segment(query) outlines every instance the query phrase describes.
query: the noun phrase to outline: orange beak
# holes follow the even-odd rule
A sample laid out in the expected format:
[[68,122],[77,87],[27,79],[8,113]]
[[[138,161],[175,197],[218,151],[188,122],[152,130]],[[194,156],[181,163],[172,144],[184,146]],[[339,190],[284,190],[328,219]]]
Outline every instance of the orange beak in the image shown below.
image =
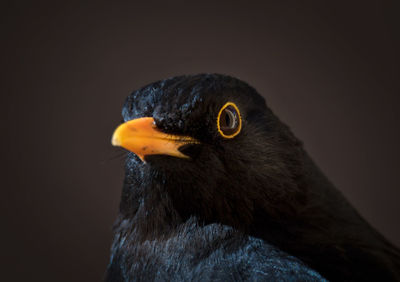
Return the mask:
[[144,162],[144,157],[147,155],[163,154],[181,158],[190,158],[178,150],[179,147],[188,144],[200,144],[197,140],[191,137],[166,134],[158,130],[155,125],[154,119],[150,117],[143,117],[126,122],[117,127],[112,136],[112,145],[116,146],[120,146],[134,153]]

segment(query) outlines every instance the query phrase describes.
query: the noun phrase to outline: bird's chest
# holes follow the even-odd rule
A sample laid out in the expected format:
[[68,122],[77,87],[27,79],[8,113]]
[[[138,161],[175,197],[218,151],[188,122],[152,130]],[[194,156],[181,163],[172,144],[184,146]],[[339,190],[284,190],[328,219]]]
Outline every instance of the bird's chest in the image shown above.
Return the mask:
[[179,280],[179,281],[203,279],[210,280],[209,275],[214,272],[216,267],[220,268],[224,267],[223,261],[226,254],[222,247],[223,239],[226,235],[221,228],[217,231],[205,230],[201,228],[197,228],[197,230],[187,230],[168,237],[138,242],[134,236],[124,236],[121,234],[117,234],[114,240],[112,251],[112,256],[110,266],[115,265],[114,270],[123,278],[122,281],[131,280],[134,276],[134,280],[157,281],[171,280]]
[[319,281],[324,280],[317,273],[308,268],[295,258],[260,240],[243,235],[225,226],[214,224],[205,227],[191,226],[184,228],[172,236],[162,239],[137,242],[134,237],[126,237],[116,234],[112,251],[112,256],[108,271],[108,281],[236,281],[295,280]]

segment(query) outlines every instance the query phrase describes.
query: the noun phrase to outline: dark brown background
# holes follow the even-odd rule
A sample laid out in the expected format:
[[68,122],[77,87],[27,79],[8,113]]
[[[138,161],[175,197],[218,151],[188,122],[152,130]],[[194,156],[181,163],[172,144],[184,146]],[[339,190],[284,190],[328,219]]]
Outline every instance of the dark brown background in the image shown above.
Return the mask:
[[237,76],[257,88],[266,98],[269,105],[294,131],[323,170],[369,222],[393,242],[400,246],[399,205],[399,160],[400,156],[399,111],[399,31],[397,24],[399,6],[390,1],[331,3],[289,3],[285,1],[265,1],[261,4],[190,1],[171,4],[167,1],[115,4],[85,4],[9,1],[1,5],[1,162],[2,256],[5,260],[2,276],[33,281],[101,281],[108,260],[112,224],[117,212],[123,176],[122,158],[112,158],[118,154],[109,144],[114,127],[119,123],[121,106],[125,97],[133,90],[147,83],[174,75],[204,72],[217,72]]

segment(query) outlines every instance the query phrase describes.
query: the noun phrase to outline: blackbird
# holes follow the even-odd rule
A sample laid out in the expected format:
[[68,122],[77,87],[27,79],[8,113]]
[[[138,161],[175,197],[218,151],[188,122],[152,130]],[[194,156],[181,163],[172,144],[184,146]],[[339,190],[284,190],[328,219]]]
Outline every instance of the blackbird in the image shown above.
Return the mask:
[[111,143],[129,150],[125,165],[125,175],[119,212],[114,228],[114,237],[111,249],[111,257],[106,276],[107,281],[287,281],[400,281],[400,251],[365,221],[323,174],[304,150],[302,144],[267,106],[263,97],[253,88],[241,80],[220,74],[201,74],[175,77],[150,84],[128,96],[121,111],[125,122],[115,129]]

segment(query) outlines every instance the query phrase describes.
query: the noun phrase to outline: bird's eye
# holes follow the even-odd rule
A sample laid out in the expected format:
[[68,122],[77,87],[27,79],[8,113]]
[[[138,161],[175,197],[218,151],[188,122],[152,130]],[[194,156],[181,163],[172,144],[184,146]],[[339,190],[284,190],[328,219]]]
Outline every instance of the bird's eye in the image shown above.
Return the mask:
[[236,136],[240,132],[241,128],[241,118],[240,113],[238,108],[234,103],[230,102],[228,102],[220,109],[217,120],[217,125],[219,133],[225,138],[232,138]]

